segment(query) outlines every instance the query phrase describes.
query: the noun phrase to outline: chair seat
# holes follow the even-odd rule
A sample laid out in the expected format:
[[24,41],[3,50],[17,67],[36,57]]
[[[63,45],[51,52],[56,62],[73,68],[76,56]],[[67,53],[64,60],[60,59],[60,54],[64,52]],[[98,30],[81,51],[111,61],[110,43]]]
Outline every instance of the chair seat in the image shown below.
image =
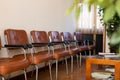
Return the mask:
[[38,64],[44,62],[46,62],[53,59],[53,55],[52,54],[48,54],[48,52],[47,51],[43,51],[43,52],[34,53],[34,60],[32,62],[32,57],[30,55],[29,60],[29,61],[34,64]]
[[55,59],[57,59],[68,56],[70,55],[68,50],[60,49],[56,50],[58,49],[56,49],[53,55]]
[[83,51],[88,50],[88,47],[86,46],[79,46],[78,49],[79,47],[79,51]]
[[79,49],[75,47],[72,47],[70,50],[70,54],[73,55],[79,53]]
[[6,61],[12,59],[10,58],[0,58],[0,61]]
[[28,67],[30,63],[29,62],[27,59],[23,59],[25,58],[21,56],[15,56],[17,57],[10,58],[0,59],[0,75],[5,75],[18,70],[21,70]]
[[95,49],[95,46],[94,45],[90,45],[89,44],[88,49],[91,50]]

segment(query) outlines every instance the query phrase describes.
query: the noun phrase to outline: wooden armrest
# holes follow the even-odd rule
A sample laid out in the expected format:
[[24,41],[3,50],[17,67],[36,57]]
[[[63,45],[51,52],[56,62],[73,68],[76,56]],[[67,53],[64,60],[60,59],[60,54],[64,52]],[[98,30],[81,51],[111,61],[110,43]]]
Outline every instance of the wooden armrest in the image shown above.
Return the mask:
[[51,42],[52,45],[61,44],[66,44],[66,42],[64,41],[60,41],[62,42]]
[[4,45],[4,47],[9,48],[22,48],[27,49],[28,48],[27,45]]
[[31,44],[35,47],[47,46],[52,46],[52,43],[33,43]]

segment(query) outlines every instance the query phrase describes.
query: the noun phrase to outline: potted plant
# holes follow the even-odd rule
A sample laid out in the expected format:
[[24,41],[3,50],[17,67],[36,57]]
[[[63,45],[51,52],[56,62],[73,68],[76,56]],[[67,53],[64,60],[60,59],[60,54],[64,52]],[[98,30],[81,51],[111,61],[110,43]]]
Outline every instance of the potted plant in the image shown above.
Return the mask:
[[[89,9],[90,10],[91,10],[91,6],[94,5],[98,5],[100,8],[99,12],[102,12],[102,17],[104,17],[100,20],[103,20],[103,24],[106,26],[107,30],[107,34],[110,39],[110,44],[111,48],[118,48],[119,50],[119,54],[120,52],[120,0],[83,0],[83,3],[88,5]],[[72,12],[72,10],[76,9],[75,10],[75,16],[76,20],[77,20],[80,14],[80,9],[81,9],[79,5],[80,1],[81,0],[74,0],[72,5],[71,6],[66,12],[67,15]]]
[[113,43],[114,41],[112,40],[117,39],[115,41],[118,39],[113,37],[115,36],[113,35],[118,35],[119,38],[120,36],[120,34],[116,34],[116,31],[118,33],[120,26],[120,18],[117,13],[113,16],[113,18],[109,20],[105,23],[105,24],[107,32],[107,35],[111,41],[109,44],[110,48],[111,51],[114,52],[118,53],[119,49],[118,51],[120,43],[119,41],[116,45],[116,42],[115,44]]

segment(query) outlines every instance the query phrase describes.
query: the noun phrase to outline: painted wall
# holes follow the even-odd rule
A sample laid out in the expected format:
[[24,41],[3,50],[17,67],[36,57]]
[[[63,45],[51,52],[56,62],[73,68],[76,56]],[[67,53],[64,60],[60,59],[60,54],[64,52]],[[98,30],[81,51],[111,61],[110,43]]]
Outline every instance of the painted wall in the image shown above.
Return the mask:
[[[4,39],[3,34],[4,30],[9,28],[16,29],[22,29],[26,30],[28,34],[32,30],[37,30],[54,31],[67,31],[71,32],[71,33],[75,31],[75,22],[73,13],[68,16],[64,16],[65,11],[68,9],[71,4],[73,0],[0,0],[0,34],[2,37],[2,42],[4,45]],[[7,54],[3,53],[0,54],[2,56],[7,56]],[[1,50],[4,52],[7,50]]]

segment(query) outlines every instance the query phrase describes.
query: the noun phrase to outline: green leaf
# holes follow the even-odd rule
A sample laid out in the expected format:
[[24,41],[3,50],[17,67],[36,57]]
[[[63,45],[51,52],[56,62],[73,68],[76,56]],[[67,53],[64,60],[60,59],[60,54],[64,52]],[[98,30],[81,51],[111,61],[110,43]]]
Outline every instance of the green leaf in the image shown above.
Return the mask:
[[90,0],[83,0],[83,3],[88,4]]
[[117,0],[115,6],[117,12],[120,17],[120,0]]
[[97,0],[84,0],[84,3],[90,5],[91,5],[97,2],[95,1]]
[[100,3],[101,3],[105,0],[96,0]]
[[78,7],[79,2],[81,1],[79,0],[74,0],[74,1],[70,7],[65,13],[65,15],[69,15],[74,9],[77,5]]
[[120,29],[119,29],[115,32],[114,32],[111,38],[110,44],[113,45],[115,45],[120,44]]
[[80,15],[80,7],[78,7],[80,6],[76,7],[75,17],[77,21],[78,20]]
[[72,4],[69,9],[65,12],[65,15],[69,15],[73,10],[75,6],[75,4]]
[[80,0],[75,0],[76,5],[77,7],[80,2]]
[[91,10],[91,6],[94,4],[96,4],[96,0],[84,0],[84,3],[88,5],[89,12]]
[[102,8],[106,8],[112,5],[113,4],[113,0],[97,0],[97,5],[98,5]]
[[120,55],[120,46],[119,44],[118,51]]
[[113,18],[113,17],[115,14],[115,7],[116,6],[113,5],[109,6],[109,7],[105,9],[104,18],[105,23],[106,22]]

